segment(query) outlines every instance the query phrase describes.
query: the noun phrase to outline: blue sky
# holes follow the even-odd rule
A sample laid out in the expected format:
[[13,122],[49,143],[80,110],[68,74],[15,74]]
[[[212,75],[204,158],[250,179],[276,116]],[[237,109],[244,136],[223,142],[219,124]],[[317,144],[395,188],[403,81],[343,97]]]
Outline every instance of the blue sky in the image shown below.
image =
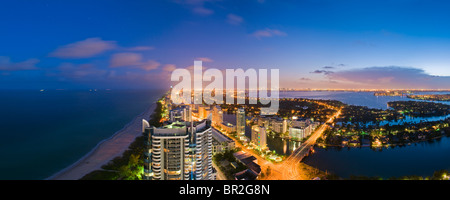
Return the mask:
[[161,88],[173,84],[168,81],[172,69],[192,66],[195,59],[202,59],[206,68],[280,68],[281,87],[304,88],[385,88],[396,89],[405,88],[418,89],[439,88],[450,89],[450,27],[447,23],[450,19],[450,3],[439,1],[401,0],[380,1],[334,0],[283,1],[267,0],[200,0],[116,1],[21,1],[1,2],[0,11],[1,32],[0,43],[0,89],[11,89],[140,88]]

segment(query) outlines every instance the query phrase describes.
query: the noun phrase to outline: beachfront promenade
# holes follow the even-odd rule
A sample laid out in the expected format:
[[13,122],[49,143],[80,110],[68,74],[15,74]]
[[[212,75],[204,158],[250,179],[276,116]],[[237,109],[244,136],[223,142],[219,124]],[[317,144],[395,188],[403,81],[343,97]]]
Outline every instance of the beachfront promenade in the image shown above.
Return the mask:
[[148,120],[150,116],[157,106],[154,102],[150,107],[150,108],[136,117],[128,124],[121,130],[109,138],[102,141],[96,147],[83,157],[75,163],[50,177],[47,179],[54,180],[77,180],[81,178],[87,174],[93,171],[101,169],[101,166],[105,165],[111,160],[118,156],[120,156],[127,150],[129,146],[136,138],[142,134],[142,119]]

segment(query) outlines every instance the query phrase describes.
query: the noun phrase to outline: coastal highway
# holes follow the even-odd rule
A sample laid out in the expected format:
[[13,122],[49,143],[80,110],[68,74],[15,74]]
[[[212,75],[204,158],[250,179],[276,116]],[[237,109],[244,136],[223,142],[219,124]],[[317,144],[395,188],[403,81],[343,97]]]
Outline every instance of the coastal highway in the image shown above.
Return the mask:
[[340,109],[332,116],[312,134],[308,140],[306,141],[289,156],[286,160],[279,164],[275,164],[271,174],[264,179],[271,180],[302,180],[304,176],[300,170],[300,163],[303,158],[309,154],[310,149],[314,146],[317,139],[321,136],[328,126],[327,123],[333,123],[334,119],[338,118],[340,115],[342,110]]
[[[328,120],[323,124],[299,147],[293,152],[290,156],[280,163],[273,163],[268,161],[262,157],[246,147],[240,144],[235,138],[231,137],[235,141],[236,147],[241,147],[242,151],[250,154],[256,158],[258,163],[261,167],[261,172],[266,174],[266,176],[260,179],[265,180],[304,180],[309,178],[302,172],[300,167],[300,163],[303,158],[309,154],[310,149],[314,146],[316,141],[323,133],[327,129],[328,123],[333,123],[335,119],[341,115],[342,109],[329,106],[327,104],[319,103],[330,108],[339,110],[331,116],[330,116]],[[267,175],[266,173],[268,168],[270,168],[271,173]],[[212,130],[220,132],[217,128]]]

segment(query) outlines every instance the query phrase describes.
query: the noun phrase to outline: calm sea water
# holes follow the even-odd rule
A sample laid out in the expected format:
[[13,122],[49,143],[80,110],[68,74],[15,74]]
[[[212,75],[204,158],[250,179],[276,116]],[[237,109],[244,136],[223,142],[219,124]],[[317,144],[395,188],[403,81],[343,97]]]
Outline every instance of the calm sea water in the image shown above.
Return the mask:
[[304,159],[304,163],[318,168],[321,170],[331,172],[341,177],[348,178],[352,175],[360,175],[374,177],[376,176],[385,178],[405,176],[409,175],[432,176],[434,171],[445,169],[450,170],[450,138],[445,137],[438,140],[426,142],[415,143],[408,146],[390,148],[379,151],[375,151],[369,148],[344,148],[340,149],[334,148],[325,149],[319,148],[315,148],[315,153]]
[[[318,168],[324,171],[332,172],[342,177],[347,178],[352,175],[375,176],[386,178],[410,175],[431,176],[435,170],[450,169],[450,138],[446,137],[436,141],[416,143],[409,146],[384,149],[381,151],[375,151],[369,148],[346,148],[340,149],[334,148],[324,149],[316,148],[316,152],[305,159],[305,163]],[[372,92],[280,92],[280,97],[295,97],[317,99],[339,100],[347,104],[365,106],[372,108],[387,109],[387,102],[392,101],[399,101],[412,100],[405,97],[375,97]],[[289,142],[271,139],[268,139],[269,147],[272,146],[277,152],[289,154],[295,146]],[[447,92],[431,92],[439,94],[447,94]],[[440,102],[448,105],[450,102]]]
[[96,92],[84,91],[0,91],[0,179],[44,179],[75,162],[97,145],[102,140],[108,138],[117,131],[121,129],[135,117],[146,110],[150,105],[163,95],[165,91],[157,90],[138,91],[110,90],[100,90]]

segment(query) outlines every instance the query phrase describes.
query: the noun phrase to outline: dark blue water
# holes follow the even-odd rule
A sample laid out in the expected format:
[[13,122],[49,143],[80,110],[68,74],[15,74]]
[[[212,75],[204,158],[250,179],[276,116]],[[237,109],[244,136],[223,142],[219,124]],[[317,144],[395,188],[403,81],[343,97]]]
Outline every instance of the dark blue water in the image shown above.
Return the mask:
[[409,146],[397,147],[375,151],[369,148],[343,148],[339,150],[335,148],[324,149],[320,148],[315,148],[316,152],[303,160],[305,163],[318,168],[321,170],[331,172],[343,178],[348,178],[352,175],[360,175],[372,177],[378,176],[384,178],[407,176],[407,175],[432,176],[434,171],[445,169],[450,170],[450,138],[445,137],[437,141],[416,143]]
[[137,91],[109,90],[111,91],[101,90],[95,92],[85,91],[0,91],[0,179],[44,179],[75,162],[92,149],[98,142],[109,137],[122,128],[135,117],[146,110],[156,100],[163,95],[164,91],[158,90]]

